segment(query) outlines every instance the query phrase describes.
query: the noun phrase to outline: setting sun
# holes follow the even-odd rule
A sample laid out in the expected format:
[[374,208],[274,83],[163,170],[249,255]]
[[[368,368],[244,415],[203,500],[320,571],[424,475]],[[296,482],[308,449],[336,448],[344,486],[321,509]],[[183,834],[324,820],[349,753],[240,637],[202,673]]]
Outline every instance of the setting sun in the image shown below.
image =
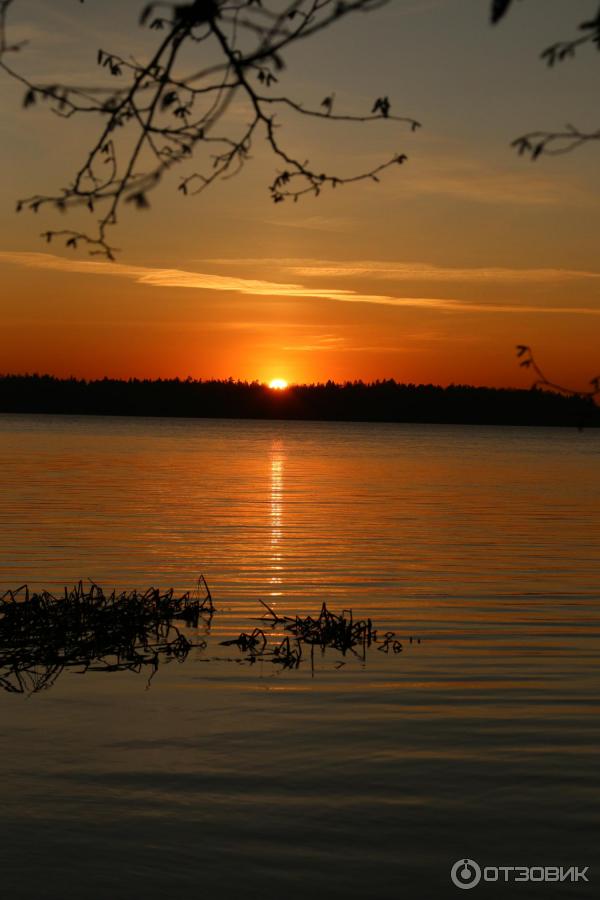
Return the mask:
[[288,382],[283,379],[279,378],[274,378],[269,383],[269,388],[276,390],[285,390],[288,386]]

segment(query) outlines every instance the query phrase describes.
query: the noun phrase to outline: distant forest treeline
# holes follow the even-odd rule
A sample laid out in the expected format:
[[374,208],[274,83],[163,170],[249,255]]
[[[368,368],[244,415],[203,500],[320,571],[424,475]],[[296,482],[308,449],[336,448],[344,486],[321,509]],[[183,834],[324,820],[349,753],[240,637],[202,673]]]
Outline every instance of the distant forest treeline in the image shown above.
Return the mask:
[[454,385],[448,386],[402,384],[392,381],[333,383],[292,386],[280,392],[261,384],[227,380],[196,381],[191,379],[119,380],[105,378],[100,380],[60,379],[46,375],[0,375],[0,413],[53,413],[57,414],[286,419],[525,425],[600,426],[600,410],[590,401],[540,390],[499,389]]

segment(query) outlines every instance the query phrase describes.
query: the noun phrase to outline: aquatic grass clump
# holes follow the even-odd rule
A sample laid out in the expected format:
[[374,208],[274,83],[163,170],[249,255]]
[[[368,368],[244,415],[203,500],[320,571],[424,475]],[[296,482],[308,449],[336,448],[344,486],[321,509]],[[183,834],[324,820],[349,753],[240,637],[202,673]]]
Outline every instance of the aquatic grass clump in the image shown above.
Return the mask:
[[[327,649],[333,649],[345,656],[350,653],[364,661],[371,645],[377,645],[378,652],[399,654],[403,649],[403,645],[394,632],[388,631],[380,639],[371,619],[354,619],[352,610],[346,608],[339,614],[331,612],[324,601],[318,616],[281,616],[265,601],[259,600],[267,612],[261,619],[273,629],[280,628],[285,633],[283,639],[275,644],[270,643],[264,630],[258,627],[251,633],[243,632],[236,638],[221,642],[221,646],[237,646],[249,662],[268,661],[286,668],[298,668],[303,657],[303,648],[310,647],[311,664],[314,664],[314,651],[317,646],[323,652]],[[345,665],[342,660],[337,666]]]
[[[95,582],[85,588],[82,581],[59,597],[45,591],[31,594],[26,584],[14,591],[8,590],[0,599],[0,686],[13,693],[35,692],[50,687],[65,668],[79,668],[80,673],[88,671],[139,671],[150,666],[152,678],[161,661],[185,659],[193,645],[177,628],[176,621],[196,627],[201,617],[213,616],[214,606],[206,581],[201,577],[196,598],[189,592],[177,597],[172,589],[162,593],[154,587],[144,592],[133,591],[107,594]],[[201,585],[206,593],[200,596]]]
[[266,602],[259,600],[268,612],[264,619],[270,620],[272,626],[280,626],[295,637],[299,643],[309,645],[335,649],[345,655],[349,651],[357,652],[357,649],[361,650],[363,655],[376,636],[370,619],[354,620],[352,610],[345,609],[338,615],[329,610],[324,601],[318,617],[297,615],[293,617],[279,616]]
[[[149,671],[148,685],[162,661],[184,661],[193,647],[207,649],[207,640],[192,643],[177,625],[196,628],[201,620],[209,633],[215,607],[206,581],[201,576],[196,593],[176,596],[173,589],[163,592],[153,587],[144,592],[133,591],[107,594],[95,582],[85,588],[82,582],[58,597],[47,591],[32,594],[27,585],[0,596],[0,687],[12,693],[35,693],[52,686],[63,671],[72,670],[79,675],[88,672]],[[315,649],[336,651],[343,657],[335,667],[343,667],[349,655],[364,663],[372,645],[385,654],[402,652],[403,645],[394,632],[388,631],[380,638],[370,619],[355,619],[351,610],[345,609],[339,614],[331,612],[324,601],[318,616],[282,616],[261,599],[265,613],[260,620],[262,626],[220,642],[220,646],[235,647],[239,654],[233,657],[205,656],[204,662],[230,661],[244,664],[269,663],[280,669],[298,669],[307,655],[314,675]]]

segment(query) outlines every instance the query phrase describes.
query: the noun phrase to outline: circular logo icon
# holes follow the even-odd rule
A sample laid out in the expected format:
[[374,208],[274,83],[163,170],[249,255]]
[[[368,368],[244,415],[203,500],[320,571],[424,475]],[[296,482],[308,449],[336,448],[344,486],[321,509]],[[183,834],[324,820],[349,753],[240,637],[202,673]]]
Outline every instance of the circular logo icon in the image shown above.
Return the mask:
[[451,873],[451,880],[456,887],[463,889],[470,889],[476,886],[481,880],[481,869],[477,862],[471,859],[460,859],[452,866]]

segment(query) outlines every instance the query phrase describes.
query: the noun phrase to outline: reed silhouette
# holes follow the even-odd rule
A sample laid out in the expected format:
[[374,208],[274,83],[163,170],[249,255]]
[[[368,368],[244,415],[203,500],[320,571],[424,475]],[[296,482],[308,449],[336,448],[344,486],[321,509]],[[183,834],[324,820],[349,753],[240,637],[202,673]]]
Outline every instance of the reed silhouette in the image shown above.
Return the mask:
[[26,585],[0,596],[0,686],[11,693],[35,693],[51,687],[64,669],[75,669],[81,673],[89,671],[113,672],[150,670],[150,679],[161,663],[170,660],[184,661],[193,645],[177,627],[176,622],[197,626],[200,618],[212,617],[214,609],[211,595],[205,580],[200,578],[206,595],[194,598],[189,592],[176,598],[172,589],[163,593],[152,587],[142,594],[136,591],[106,594],[93,582],[87,590],[81,582],[70,591],[66,587],[62,598],[47,592],[31,593]]
[[[106,594],[96,583],[85,589],[82,582],[59,598],[48,592],[31,593],[26,585],[0,596],[0,686],[9,693],[32,694],[49,689],[66,669],[82,674],[89,672],[149,672],[147,688],[162,663],[171,661],[184,662],[192,649],[206,650],[215,608],[209,588],[201,576],[196,597],[188,592],[177,598],[172,589],[163,593],[156,589]],[[226,661],[253,665],[259,662],[272,664],[281,669],[297,669],[306,657],[314,674],[315,650],[332,650],[342,655],[336,667],[341,668],[350,655],[364,663],[372,645],[385,654],[402,652],[403,644],[393,631],[379,636],[370,619],[356,621],[351,610],[344,610],[338,615],[330,611],[324,602],[318,616],[279,616],[265,601],[260,601],[267,613],[260,619],[262,626],[220,642],[220,646],[237,648],[238,656],[208,655],[204,662]],[[179,627],[196,629],[201,621],[205,627],[208,640],[191,640]],[[410,636],[408,642],[421,641]]]
[[[328,649],[336,651],[344,657],[351,655],[365,663],[368,650],[374,645],[379,652],[397,654],[402,652],[403,644],[395,632],[387,631],[380,637],[371,619],[354,619],[352,609],[345,609],[339,614],[332,612],[324,601],[318,616],[281,616],[264,601],[259,601],[267,612],[260,621],[265,623],[263,628],[256,628],[250,633],[243,632],[236,638],[221,642],[225,646],[236,646],[245,654],[247,662],[267,661],[284,668],[299,668],[307,649],[313,672],[315,648],[323,653]],[[269,641],[269,633],[265,629],[270,627],[276,639]],[[420,638],[409,637],[407,641],[420,643]],[[336,669],[345,665],[345,658],[337,663]]]

